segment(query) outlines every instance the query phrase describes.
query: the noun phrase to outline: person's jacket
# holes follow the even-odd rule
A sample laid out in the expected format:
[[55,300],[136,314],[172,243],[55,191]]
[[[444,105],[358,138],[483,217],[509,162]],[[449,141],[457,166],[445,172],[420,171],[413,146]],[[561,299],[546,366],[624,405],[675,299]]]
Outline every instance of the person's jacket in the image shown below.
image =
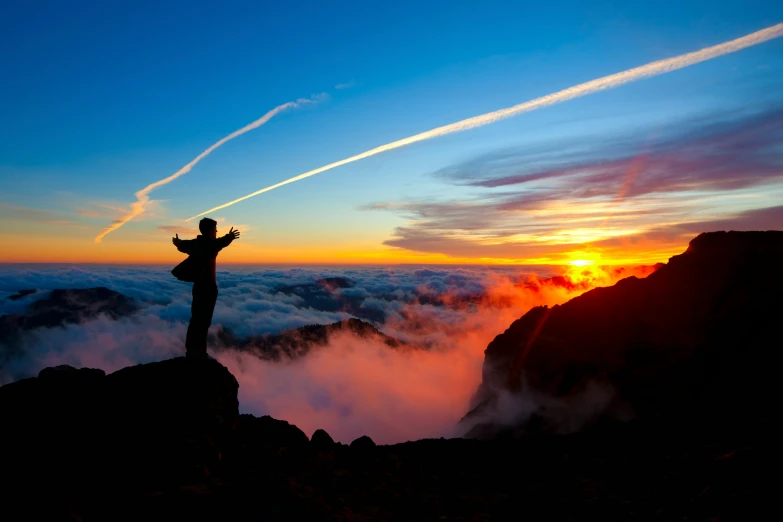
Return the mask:
[[214,239],[200,235],[194,240],[181,240],[175,244],[180,252],[188,254],[188,258],[172,270],[172,274],[180,280],[192,282],[199,286],[216,286],[216,257],[219,252],[233,241],[233,237],[227,235]]

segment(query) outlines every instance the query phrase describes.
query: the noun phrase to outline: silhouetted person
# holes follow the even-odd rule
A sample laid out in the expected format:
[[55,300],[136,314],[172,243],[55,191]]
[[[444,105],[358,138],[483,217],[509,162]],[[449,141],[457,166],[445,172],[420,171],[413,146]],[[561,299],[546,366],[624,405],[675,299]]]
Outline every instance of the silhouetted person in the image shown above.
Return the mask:
[[198,223],[201,234],[192,240],[182,240],[175,236],[172,241],[179,251],[188,254],[188,258],[173,269],[172,273],[180,280],[193,282],[191,316],[186,338],[186,357],[207,358],[206,346],[208,330],[211,322],[218,293],[216,278],[216,259],[218,252],[240,236],[240,232],[231,228],[228,234],[217,239],[217,222],[209,218],[204,218]]

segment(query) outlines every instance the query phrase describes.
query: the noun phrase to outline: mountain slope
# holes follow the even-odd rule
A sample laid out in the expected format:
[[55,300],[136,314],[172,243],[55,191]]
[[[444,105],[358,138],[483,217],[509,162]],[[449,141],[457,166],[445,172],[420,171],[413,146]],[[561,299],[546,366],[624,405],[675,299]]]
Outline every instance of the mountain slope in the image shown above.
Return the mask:
[[731,419],[766,416],[770,397],[777,388],[777,366],[773,364],[781,345],[781,319],[783,312],[783,272],[779,269],[783,253],[783,232],[718,232],[702,234],[692,240],[685,253],[671,258],[668,263],[643,280],[630,276],[611,287],[594,289],[562,305],[532,309],[491,342],[485,352],[482,381],[465,421],[480,424],[471,434],[487,436],[508,428],[525,430],[524,421],[518,426],[509,411],[501,412],[503,397],[531,393],[562,399],[577,397],[594,385],[613,390],[615,394],[604,410],[608,415],[621,409],[639,417],[664,419],[697,417],[710,420]]
[[[81,322],[95,318],[103,314],[115,319],[133,314],[140,308],[133,299],[122,294],[104,287],[81,289],[54,289],[48,295],[33,302],[25,313],[17,314],[8,314],[0,316],[0,344],[11,344],[17,340],[23,332],[41,328],[52,328]],[[28,295],[35,294],[37,290],[23,290],[9,297],[10,300],[18,300]]]

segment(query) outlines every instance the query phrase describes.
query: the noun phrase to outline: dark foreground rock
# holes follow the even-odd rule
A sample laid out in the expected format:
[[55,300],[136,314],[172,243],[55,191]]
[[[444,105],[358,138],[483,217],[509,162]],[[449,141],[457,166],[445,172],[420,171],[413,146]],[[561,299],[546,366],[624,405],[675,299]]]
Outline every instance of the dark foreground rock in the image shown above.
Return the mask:
[[333,449],[336,443],[330,435],[326,431],[322,429],[317,429],[313,434],[311,438],[311,443],[313,447],[317,450],[324,451],[329,451]]
[[98,369],[48,368],[35,377],[0,387],[3,520],[498,520],[521,519],[572,520],[651,520],[760,519],[774,498],[768,472],[770,456],[778,443],[774,430],[750,431],[743,424],[724,431],[665,430],[636,422],[564,436],[544,436],[489,441],[454,439],[427,440],[377,447],[369,437],[361,437],[349,445],[336,443],[321,429],[310,439],[297,427],[276,419],[237,414],[237,381],[217,361],[192,361],[181,358],[124,369],[108,376]]
[[206,475],[221,459],[221,448],[238,423],[237,381],[223,366],[213,360],[199,361],[177,359],[126,368],[105,377],[103,370],[80,369],[64,366],[42,370],[37,378],[23,379],[0,388],[0,409],[3,413],[3,428],[0,434],[0,449],[9,450],[7,469],[16,467],[18,479],[59,483],[59,487],[66,487],[76,470],[87,478],[91,475],[110,476],[117,472],[121,475],[143,472],[145,480],[169,480],[170,471],[190,478]]

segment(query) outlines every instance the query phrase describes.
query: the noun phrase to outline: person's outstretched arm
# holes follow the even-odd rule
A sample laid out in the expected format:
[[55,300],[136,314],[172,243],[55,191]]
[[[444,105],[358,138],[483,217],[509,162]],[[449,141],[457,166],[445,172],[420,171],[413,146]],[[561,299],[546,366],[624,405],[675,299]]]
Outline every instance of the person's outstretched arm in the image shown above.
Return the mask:
[[238,239],[240,235],[240,231],[232,229],[225,235],[219,238],[216,238],[212,243],[215,249],[215,252],[218,252],[232,243],[234,239]]
[[172,242],[179,251],[185,253],[189,255],[193,253],[194,247],[194,240],[183,240],[179,238],[177,233],[173,239],[172,237]]

